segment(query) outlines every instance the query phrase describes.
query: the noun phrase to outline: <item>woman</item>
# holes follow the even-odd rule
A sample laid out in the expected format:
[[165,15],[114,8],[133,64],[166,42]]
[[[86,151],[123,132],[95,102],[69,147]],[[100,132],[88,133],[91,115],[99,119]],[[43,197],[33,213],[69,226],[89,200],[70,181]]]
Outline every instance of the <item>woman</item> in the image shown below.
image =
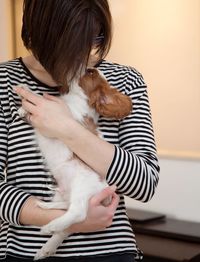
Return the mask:
[[[142,259],[141,253],[137,247],[134,234],[127,218],[124,201],[124,195],[145,202],[151,199],[154,193],[158,180],[159,171],[146,86],[142,77],[135,69],[108,62],[102,59],[109,51],[111,40],[111,17],[107,0],[50,0],[46,1],[36,0],[24,0],[22,38],[26,47],[31,52],[30,56],[9,61],[0,66],[0,137],[1,143],[0,156],[1,178],[0,189],[0,217],[2,222],[0,240],[0,261],[32,261],[36,252],[47,240],[49,236],[40,234],[40,226],[44,225],[63,214],[64,210],[44,210],[36,206],[36,202],[38,198],[49,202],[53,193],[51,189],[53,182],[45,167],[41,154],[35,144],[33,127],[37,128],[46,136],[57,138],[63,141],[80,158],[98,173],[106,177],[109,187],[91,199],[86,220],[79,224],[73,225],[70,229],[72,234],[58,249],[54,256],[43,261],[67,261],[130,262]],[[83,127],[72,118],[68,108],[59,98],[60,91],[67,92],[69,83],[76,76],[79,71],[88,66],[95,66],[102,71],[112,86],[131,97],[134,104],[132,114],[120,121],[99,117],[99,126],[105,138],[105,142]],[[21,120],[17,112],[22,103],[18,95],[23,96],[22,105],[30,114],[30,121],[31,125]],[[42,97],[36,96],[28,91],[14,87],[21,84],[25,84],[32,90],[46,95]],[[100,204],[108,196],[112,196],[112,202],[107,208]]]

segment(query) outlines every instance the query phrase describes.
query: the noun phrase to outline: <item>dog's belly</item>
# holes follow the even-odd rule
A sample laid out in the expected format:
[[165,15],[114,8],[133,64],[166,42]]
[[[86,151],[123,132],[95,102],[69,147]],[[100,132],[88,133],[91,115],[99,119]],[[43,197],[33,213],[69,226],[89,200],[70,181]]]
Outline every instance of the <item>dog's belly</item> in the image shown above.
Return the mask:
[[57,139],[56,139],[45,137],[40,134],[36,131],[36,136],[39,146],[40,149],[45,159],[50,170],[53,170],[59,168],[59,166],[73,157],[73,154],[65,144]]

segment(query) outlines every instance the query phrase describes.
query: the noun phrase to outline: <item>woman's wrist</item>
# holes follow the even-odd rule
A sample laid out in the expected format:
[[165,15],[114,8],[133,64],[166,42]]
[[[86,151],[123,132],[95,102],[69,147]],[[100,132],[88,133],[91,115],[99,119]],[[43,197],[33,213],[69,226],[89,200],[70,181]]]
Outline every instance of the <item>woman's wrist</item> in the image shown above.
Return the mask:
[[77,139],[84,139],[86,135],[93,135],[92,133],[83,126],[77,121],[72,118],[68,118],[65,122],[63,127],[61,128],[60,133],[58,139],[62,141],[70,147],[71,146],[73,147],[74,144],[77,145]]
[[63,125],[61,129],[60,128],[60,132],[59,137],[57,137],[58,139],[64,141],[62,142],[71,141],[75,138],[76,135],[75,135],[80,128],[82,128],[81,124],[79,123],[74,119],[70,117],[69,118],[65,118],[67,119],[63,122]]
[[27,199],[22,208],[19,217],[19,222],[24,225],[42,226],[49,223],[49,222],[58,217],[59,217],[65,213],[65,211],[64,210],[52,209],[43,209],[39,207],[37,203],[38,201],[38,199],[32,196]]

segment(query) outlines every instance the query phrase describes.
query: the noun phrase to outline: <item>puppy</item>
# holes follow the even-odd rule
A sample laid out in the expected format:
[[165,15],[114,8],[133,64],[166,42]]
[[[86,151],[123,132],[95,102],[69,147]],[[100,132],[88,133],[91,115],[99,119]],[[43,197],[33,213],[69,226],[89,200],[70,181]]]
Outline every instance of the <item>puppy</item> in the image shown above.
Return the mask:
[[[58,247],[69,234],[66,230],[73,224],[83,221],[86,217],[88,208],[88,202],[91,197],[101,191],[108,186],[104,178],[101,177],[73,154],[67,146],[59,140],[45,137],[36,130],[35,132],[39,147],[46,161],[47,166],[57,182],[59,189],[51,202],[37,202],[41,208],[50,209],[54,208],[59,209],[67,209],[66,213],[62,216],[52,221],[48,224],[42,227],[41,232],[45,234],[54,234],[47,242],[37,253],[34,259],[37,260],[53,255]],[[121,119],[127,116],[132,110],[132,103],[130,98],[110,86],[102,74],[96,68],[89,68],[80,79],[72,82],[69,88],[69,93],[60,96],[68,106],[73,116],[78,122],[87,127],[88,125],[86,118],[90,120],[90,129],[92,126],[92,132],[101,137],[101,135],[97,127],[97,123],[99,115],[109,118]],[[27,114],[21,107],[18,112],[22,118]],[[107,205],[111,199],[107,199],[104,204]]]

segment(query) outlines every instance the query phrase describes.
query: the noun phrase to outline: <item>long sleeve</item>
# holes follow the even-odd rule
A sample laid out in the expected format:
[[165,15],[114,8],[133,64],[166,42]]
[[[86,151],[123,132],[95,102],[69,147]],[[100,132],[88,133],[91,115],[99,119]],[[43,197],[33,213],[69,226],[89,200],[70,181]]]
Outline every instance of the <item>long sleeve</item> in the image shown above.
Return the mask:
[[115,184],[117,187],[119,192],[125,195],[143,202],[146,202],[150,200],[154,194],[158,181],[159,166],[156,154],[156,150],[152,125],[151,114],[149,106],[149,102],[147,93],[147,89],[142,77],[138,77],[132,85],[135,88],[131,88],[131,78],[127,83],[129,90],[128,95],[133,99],[133,109],[132,114],[121,121],[119,127],[119,145],[115,146],[115,154],[107,175],[107,180],[109,184]]
[[[21,101],[13,90],[13,87],[22,83],[29,86],[32,91],[40,93],[48,93],[52,95],[58,95],[58,92],[38,81],[28,70],[21,59],[15,59],[0,65],[0,107],[0,144],[0,219],[2,222],[0,228],[0,261],[5,259],[7,255],[21,259],[33,260],[34,255],[43,244],[48,240],[50,236],[44,235],[34,226],[28,226],[19,225],[19,217],[23,204],[30,195],[49,202],[52,198],[52,179],[47,170],[41,154],[35,141],[35,137],[33,128],[18,117],[17,110],[21,105]],[[126,213],[123,196],[124,195],[120,195],[119,207],[115,213],[112,225],[105,230],[86,233],[78,233],[70,235],[67,240],[63,242],[62,247],[58,249],[55,255],[55,259],[63,258],[67,259],[94,256],[102,256],[121,253],[132,253],[137,257],[142,257],[140,252],[137,247],[136,241]],[[122,151],[135,154],[140,152],[131,151],[119,143],[124,141],[122,134],[118,133],[123,131],[123,123],[126,119],[121,122],[119,120],[103,118],[101,116],[100,123],[100,127],[106,140],[116,145],[116,150]],[[113,86],[124,92],[127,86],[126,79],[127,69],[121,66],[103,61],[100,66]],[[117,176],[122,177],[119,169],[116,177],[112,166],[108,175],[110,180],[117,180]],[[144,90],[138,89],[135,85],[134,104],[136,105],[138,97],[142,95]],[[130,172],[127,176],[129,187],[134,179],[134,174]],[[129,191],[119,186],[124,184],[118,181],[119,191]],[[132,93],[133,81],[130,78],[130,89],[126,91]],[[117,154],[113,160],[113,167],[117,161]]]
[[7,137],[8,131],[3,112],[2,107],[0,109],[0,220],[10,222],[8,223],[20,225],[19,218],[19,216],[21,208],[26,200],[30,195],[7,183],[5,172],[6,174],[7,152]]

